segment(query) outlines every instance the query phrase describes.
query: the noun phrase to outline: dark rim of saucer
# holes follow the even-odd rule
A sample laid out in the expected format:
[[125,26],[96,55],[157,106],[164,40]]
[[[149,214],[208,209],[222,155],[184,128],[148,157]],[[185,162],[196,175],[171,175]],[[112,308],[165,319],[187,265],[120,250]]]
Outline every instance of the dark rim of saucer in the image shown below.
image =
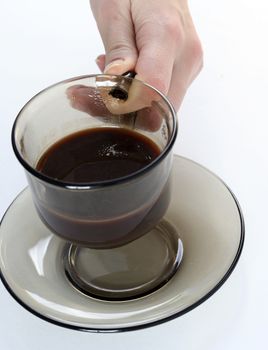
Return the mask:
[[162,161],[170,152],[175,142],[178,130],[178,124],[176,112],[174,108],[167,98],[159,91],[153,87],[143,82],[141,84],[148,87],[156,92],[165,102],[172,116],[174,126],[167,144],[158,157],[157,157],[150,163],[141,169],[128,175],[111,180],[79,184],[75,183],[64,182],[47,176],[39,172],[23,159],[17,147],[15,137],[17,125],[22,114],[26,107],[28,107],[35,98],[43,94],[48,90],[57,86],[83,79],[106,77],[110,79],[122,78],[131,82],[132,82],[133,78],[125,76],[98,74],[86,75],[68,79],[49,86],[38,93],[27,102],[20,111],[17,116],[12,127],[11,138],[12,146],[15,154],[18,160],[24,168],[31,174],[41,180],[52,185],[72,190],[85,190],[120,184],[134,179],[152,169]]
[[[52,319],[36,311],[23,302],[20,298],[16,295],[8,284],[0,268],[0,278],[5,287],[12,297],[22,306],[28,311],[34,315],[48,322],[61,327],[79,331],[89,332],[96,333],[116,333],[139,330],[144,329],[164,323],[170,321],[187,313],[191,311],[200,305],[212,296],[227,280],[230,276],[236,266],[241,255],[245,239],[245,225],[243,215],[238,201],[234,194],[228,186],[216,175],[205,167],[191,160],[184,157],[180,157],[192,163],[197,165],[205,170],[220,180],[223,185],[224,185],[231,195],[236,205],[236,206],[240,220],[240,225],[241,229],[240,234],[240,239],[237,251],[235,256],[230,266],[224,275],[221,279],[210,291],[197,301],[191,305],[182,310],[171,315],[155,321],[150,322],[143,324],[133,326],[113,328],[100,328],[82,327],[68,324],[58,321]],[[21,195],[23,190],[13,201],[7,209],[1,220],[0,225],[1,226],[3,220],[8,211],[17,198]]]

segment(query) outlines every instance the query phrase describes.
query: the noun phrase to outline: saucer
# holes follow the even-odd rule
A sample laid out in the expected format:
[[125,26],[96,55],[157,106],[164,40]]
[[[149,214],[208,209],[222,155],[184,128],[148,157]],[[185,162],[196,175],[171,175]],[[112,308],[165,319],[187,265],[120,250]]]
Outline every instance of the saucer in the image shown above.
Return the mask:
[[0,274],[5,287],[16,300],[29,311],[45,320],[67,328],[97,332],[113,332],[131,330],[152,326],[172,319],[190,311],[210,297],[217,291],[231,274],[240,256],[244,240],[244,221],[238,202],[228,187],[215,175],[208,170],[194,162],[179,156],[174,156],[173,171],[174,182],[171,202],[165,218],[177,231],[183,243],[184,255],[180,267],[172,278],[163,286],[150,294],[136,299],[123,301],[105,301],[85,295],[72,287],[64,272],[62,258],[65,241],[50,232],[43,224],[36,213],[28,187],[21,192],[8,209],[2,220],[0,228]]

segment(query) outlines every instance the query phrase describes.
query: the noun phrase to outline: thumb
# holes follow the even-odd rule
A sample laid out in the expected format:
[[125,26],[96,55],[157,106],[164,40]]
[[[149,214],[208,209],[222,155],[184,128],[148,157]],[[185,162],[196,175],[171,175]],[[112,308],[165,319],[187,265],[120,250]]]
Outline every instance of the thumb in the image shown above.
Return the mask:
[[[130,2],[126,1],[122,2],[116,1],[91,1],[92,10],[97,23],[98,27],[106,52],[104,73],[111,74],[121,74],[134,69],[137,61],[137,52],[135,42],[134,31],[131,16]],[[118,3],[116,7],[116,2]]]

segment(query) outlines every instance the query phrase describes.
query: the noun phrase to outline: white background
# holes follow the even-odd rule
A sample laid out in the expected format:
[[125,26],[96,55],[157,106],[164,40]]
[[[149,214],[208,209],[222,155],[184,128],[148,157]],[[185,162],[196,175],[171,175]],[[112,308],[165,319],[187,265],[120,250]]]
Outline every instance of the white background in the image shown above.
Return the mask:
[[[246,241],[241,260],[231,277],[215,295],[196,309],[176,320],[145,330],[119,334],[95,334],[78,332],[58,327],[37,318],[17,304],[0,283],[0,329],[1,349],[93,349],[202,349],[267,349],[268,311],[268,281],[267,264],[268,236],[267,228],[268,206],[268,171],[267,160],[268,140],[267,136],[268,100],[268,38],[268,2],[264,0],[191,0],[190,5],[195,23],[202,41],[205,54],[205,65],[201,74],[189,90],[179,114],[180,129],[175,151],[204,165],[217,174],[229,185],[239,199],[244,213],[246,225]],[[14,198],[26,185],[24,173],[14,156],[11,148],[10,135],[12,124],[16,115],[25,102],[40,90],[53,83],[73,76],[99,72],[93,59],[104,50],[87,1],[55,0],[38,1],[30,0],[1,0],[0,25],[0,181],[0,217]]]

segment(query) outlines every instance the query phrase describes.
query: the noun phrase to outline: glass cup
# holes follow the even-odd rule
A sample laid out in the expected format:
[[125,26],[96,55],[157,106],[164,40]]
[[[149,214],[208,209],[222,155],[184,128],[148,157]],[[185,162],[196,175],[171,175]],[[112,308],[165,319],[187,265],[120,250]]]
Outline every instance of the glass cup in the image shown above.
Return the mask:
[[[162,219],[169,205],[171,190],[172,149],[177,133],[177,124],[175,112],[168,100],[157,90],[136,79],[122,76],[93,75],[74,78],[56,84],[40,92],[25,105],[17,117],[12,130],[12,141],[14,152],[25,170],[35,206],[41,220],[51,231],[66,241],[66,245],[62,259],[64,271],[72,286],[85,294],[107,300],[121,300],[138,297],[153,291],[161,286],[171,278],[177,269],[182,255],[182,248],[176,232],[170,224]],[[80,131],[100,127],[109,127],[130,129],[151,139],[160,149],[160,155],[145,167],[129,175],[114,179],[90,183],[70,183],[49,177],[36,169],[39,159],[49,147],[67,135]]]

